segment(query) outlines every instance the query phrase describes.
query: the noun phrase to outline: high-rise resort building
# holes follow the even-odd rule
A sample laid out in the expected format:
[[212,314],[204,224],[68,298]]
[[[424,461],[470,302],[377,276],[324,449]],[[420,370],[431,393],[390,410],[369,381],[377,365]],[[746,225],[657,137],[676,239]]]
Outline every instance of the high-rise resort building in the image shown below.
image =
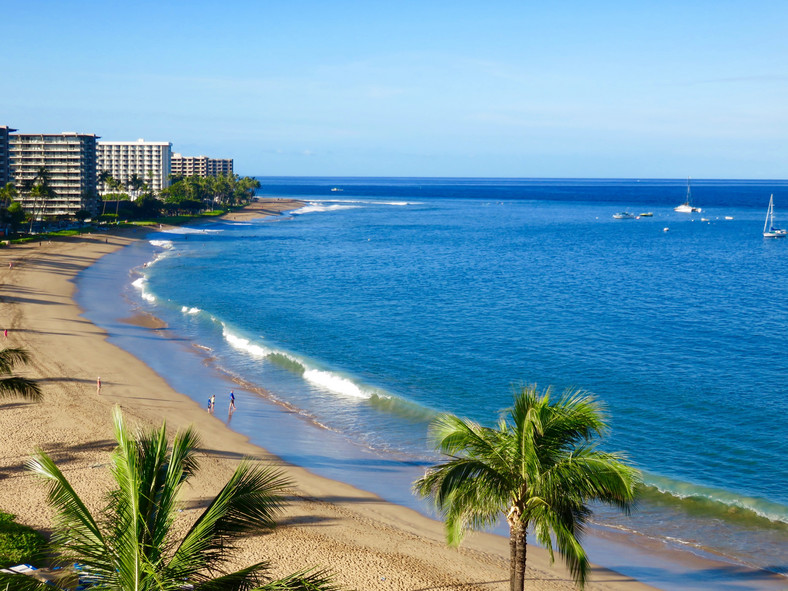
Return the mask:
[[6,126],[0,126],[0,188],[4,187],[9,182],[13,182],[13,177],[10,166],[9,134],[15,131],[17,131]]
[[[169,177],[171,170],[172,144],[168,142],[147,142],[142,139],[136,141],[122,142],[99,141],[97,145],[97,170],[99,174],[105,171],[109,172],[113,179],[121,182],[127,190],[132,190],[132,198],[135,197],[131,181],[134,174],[153,191],[157,193],[169,186]],[[98,188],[101,195],[115,191],[101,181]]]
[[199,176],[203,177],[210,176],[216,176],[226,174],[233,175],[233,159],[216,159],[205,156],[189,157],[176,153],[172,155],[172,176]]
[[[91,134],[79,134],[72,131],[59,134],[10,134],[10,163],[16,186],[20,193],[19,200],[24,210],[30,212],[37,218],[55,215],[72,215],[81,210],[86,210],[95,216],[98,210],[98,202],[96,182],[96,144],[98,136]],[[46,171],[49,185],[52,190],[52,195],[43,199],[39,196],[31,193],[26,187],[37,178],[41,169]]]

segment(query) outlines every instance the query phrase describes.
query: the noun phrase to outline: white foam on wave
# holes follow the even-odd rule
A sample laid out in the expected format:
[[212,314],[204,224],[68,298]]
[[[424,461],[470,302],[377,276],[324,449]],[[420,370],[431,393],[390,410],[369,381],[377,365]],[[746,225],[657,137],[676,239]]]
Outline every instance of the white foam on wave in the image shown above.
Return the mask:
[[361,399],[369,399],[372,394],[363,390],[351,380],[330,372],[316,369],[309,369],[304,372],[303,376],[305,380],[315,385],[335,393],[354,398]]
[[310,213],[317,213],[351,209],[355,209],[361,207],[357,205],[333,204],[319,203],[311,203],[292,212],[295,215]]
[[132,282],[132,286],[136,288],[140,292],[140,296],[145,300],[149,302],[155,302],[156,298],[146,290],[147,281],[145,277],[141,277]]
[[169,240],[150,240],[149,243],[154,246],[166,249],[170,249],[174,248],[173,241]]
[[264,358],[271,354],[273,351],[266,347],[253,343],[249,340],[236,335],[229,331],[225,325],[223,325],[223,335],[228,344],[237,350],[258,358]]
[[333,199],[329,200],[322,200],[309,203],[322,203],[351,204],[374,205],[403,206],[422,204],[421,202],[399,201],[385,201],[369,199]]
[[175,227],[167,229],[166,234],[184,235],[187,234],[210,234],[223,232],[223,230],[219,229],[197,228],[193,228],[185,226]]
[[275,355],[285,358],[304,369],[302,376],[305,381],[325,391],[355,399],[369,399],[374,395],[372,391],[364,389],[350,379],[330,371],[314,368],[309,363],[298,357],[284,351],[272,349],[263,345],[257,344],[228,330],[227,326],[222,323],[224,338],[229,345],[239,351],[260,359]]
[[420,202],[400,201],[391,201],[369,200],[334,200],[331,202],[342,203],[352,203],[368,205],[378,205],[397,206],[401,206],[416,205],[421,204]]
[[193,307],[190,308],[186,306],[182,306],[182,312],[189,315],[193,315],[198,313],[201,311],[199,308]]

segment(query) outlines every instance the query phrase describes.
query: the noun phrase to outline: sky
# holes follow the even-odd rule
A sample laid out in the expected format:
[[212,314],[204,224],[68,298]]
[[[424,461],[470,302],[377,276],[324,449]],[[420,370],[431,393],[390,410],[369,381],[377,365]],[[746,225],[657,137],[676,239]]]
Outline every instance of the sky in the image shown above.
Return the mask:
[[148,2],[0,0],[0,123],[27,133],[92,132],[109,141],[171,141],[174,152],[234,159],[237,174],[267,176],[571,177],[788,179],[788,2],[781,0],[541,1],[322,0]]

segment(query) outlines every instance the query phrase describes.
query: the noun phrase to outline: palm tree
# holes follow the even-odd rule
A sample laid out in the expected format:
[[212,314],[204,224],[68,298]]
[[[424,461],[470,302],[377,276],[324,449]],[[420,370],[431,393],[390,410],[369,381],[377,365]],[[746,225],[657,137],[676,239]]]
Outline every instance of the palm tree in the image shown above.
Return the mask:
[[640,482],[640,472],[625,464],[620,454],[599,451],[592,440],[608,431],[603,406],[587,392],[567,390],[558,400],[553,401],[551,387],[540,393],[535,386],[525,386],[515,394],[513,407],[502,414],[496,429],[450,415],[440,415],[431,425],[430,432],[439,450],[450,457],[446,462],[432,467],[413,486],[420,495],[433,497],[445,520],[448,544],[457,546],[468,529],[480,529],[493,525],[501,513],[506,515],[510,533],[510,590],[524,590],[526,558],[526,531],[531,526],[538,541],[547,548],[553,560],[553,544],[567,564],[577,584],[583,588],[590,566],[579,539],[590,513],[589,501],[600,501],[629,511],[634,501],[636,487]]
[[139,190],[143,187],[145,183],[142,177],[141,177],[135,173],[130,177],[129,183],[129,187],[134,193],[135,200],[139,195]]
[[116,204],[116,222],[118,221],[119,209],[119,204],[121,196],[121,191],[124,187],[124,183],[118,179],[111,179],[112,186],[115,190]]
[[33,208],[32,208],[29,233],[32,233],[33,224],[35,220],[37,207],[40,198],[42,202],[42,209],[45,210],[46,206],[46,201],[54,196],[55,192],[50,185],[49,174],[48,170],[42,166],[38,170],[33,179],[29,180],[26,184],[29,188],[30,195],[34,197]]
[[3,202],[3,208],[8,208],[10,202],[11,202],[18,196],[18,192],[13,182],[7,182],[5,186],[0,189],[0,196]]
[[[98,174],[97,181],[98,185],[103,185],[104,190],[113,187],[112,180],[114,183],[114,179],[111,174],[110,170],[103,170]],[[103,204],[102,211],[102,217],[105,213],[106,205],[106,200],[102,194],[102,200]]]
[[0,399],[17,397],[31,401],[39,401],[42,397],[42,393],[39,386],[35,381],[22,377],[12,375],[14,366],[19,363],[27,363],[31,360],[26,350],[19,348],[5,348],[0,351],[0,376],[8,376],[6,377],[0,377]]
[[[132,436],[125,424],[120,409],[114,409],[115,434],[118,446],[112,456],[111,469],[116,486],[109,494],[100,519],[95,518],[48,455],[40,450],[28,463],[29,468],[49,483],[49,502],[57,512],[52,544],[65,563],[78,565],[81,585],[103,591],[174,591],[184,589],[199,591],[265,591],[330,591],[338,589],[323,572],[302,571],[280,580],[266,582],[269,565],[263,561],[234,572],[225,572],[226,554],[244,534],[271,529],[274,525],[273,518],[282,507],[282,493],[289,484],[279,471],[243,462],[217,496],[202,513],[180,541],[175,538],[173,530],[179,507],[177,497],[181,488],[195,473],[198,467],[195,455],[201,441],[191,428],[177,432],[169,449],[165,426]],[[34,586],[16,575],[0,573],[0,588],[6,583],[16,590],[20,581],[31,586],[24,588],[52,591],[53,586]],[[73,576],[60,582],[62,590],[74,586]]]

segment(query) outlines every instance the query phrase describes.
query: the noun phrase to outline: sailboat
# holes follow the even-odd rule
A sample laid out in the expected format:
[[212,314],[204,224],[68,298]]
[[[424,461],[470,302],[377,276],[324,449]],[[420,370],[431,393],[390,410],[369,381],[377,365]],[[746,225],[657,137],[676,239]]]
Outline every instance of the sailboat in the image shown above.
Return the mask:
[[773,195],[772,193],[770,200],[764,225],[763,234],[764,237],[771,237],[775,238],[780,237],[784,237],[788,234],[788,230],[776,228],[774,226],[774,216]]
[[691,198],[690,179],[688,176],[687,187],[687,191],[686,198],[684,203],[674,208],[674,211],[679,212],[685,213],[702,212],[701,208],[695,207],[691,205]]

